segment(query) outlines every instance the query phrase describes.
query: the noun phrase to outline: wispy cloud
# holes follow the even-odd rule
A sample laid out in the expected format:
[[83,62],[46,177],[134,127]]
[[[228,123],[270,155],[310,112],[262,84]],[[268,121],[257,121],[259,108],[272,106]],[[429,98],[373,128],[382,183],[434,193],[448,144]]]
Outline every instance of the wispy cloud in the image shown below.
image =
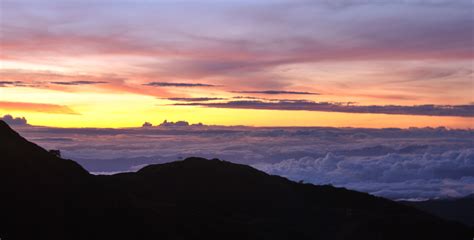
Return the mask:
[[319,95],[319,93],[308,92],[300,91],[293,91],[275,90],[266,90],[262,91],[232,91],[235,93],[255,94],[259,94],[276,95]]
[[231,98],[234,99],[239,99],[239,101],[243,101],[254,100],[263,101],[268,102],[266,101],[274,102],[287,101],[292,102],[305,101],[309,101],[305,99],[291,99],[273,98],[256,97],[252,96],[235,96]]
[[226,100],[226,98],[208,97],[200,97],[196,98],[166,98],[167,100],[183,102],[204,102],[209,101],[222,100]]
[[317,102],[304,100],[288,100],[268,102],[257,100],[250,101],[230,101],[222,103],[177,103],[172,105],[179,106],[199,106],[219,108],[253,109],[282,110],[293,110],[316,111],[334,112],[355,113],[393,114],[408,115],[444,116],[474,117],[474,105],[432,105],[432,104],[408,106],[394,105],[355,105],[348,103]]
[[19,102],[0,101],[0,109],[11,111],[12,110],[20,111],[37,112],[41,112],[55,114],[79,114],[67,106],[61,105],[42,103]]
[[55,82],[51,82],[52,84],[63,85],[88,85],[101,84],[105,84],[109,82],[101,81],[57,81]]
[[20,81],[0,81],[0,87],[16,86],[21,85],[24,83]]
[[169,82],[148,82],[150,83],[142,84],[146,86],[161,87],[216,87],[217,85],[208,84],[202,83],[189,83],[175,82],[177,83]]
[[[37,70],[10,69],[0,69],[0,74],[3,79],[9,79],[0,82],[0,87],[27,87],[70,92],[76,90],[75,86],[81,86],[100,89],[104,91],[110,92],[129,93],[146,95],[151,96],[168,96],[166,89],[162,88],[151,88],[143,86],[140,84],[134,84],[128,82],[129,75],[110,74],[92,73],[88,74],[72,72],[47,71]],[[139,78],[134,76],[135,79]]]
[[35,87],[41,85],[38,83],[29,83],[21,81],[0,81],[0,87]]

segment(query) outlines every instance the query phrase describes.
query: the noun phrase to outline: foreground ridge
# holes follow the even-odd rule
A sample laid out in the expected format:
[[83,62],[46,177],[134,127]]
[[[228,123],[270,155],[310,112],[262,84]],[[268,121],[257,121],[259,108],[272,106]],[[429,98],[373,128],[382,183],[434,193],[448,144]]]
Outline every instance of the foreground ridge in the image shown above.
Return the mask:
[[280,176],[272,176],[248,166],[214,159],[210,160],[195,157],[175,162],[147,166],[135,173],[124,173],[108,176],[96,176],[90,174],[74,161],[62,159],[21,137],[6,124],[0,120],[0,213],[0,238],[5,239],[238,239],[472,239],[473,231],[464,225],[443,220],[408,206],[367,194],[329,186],[296,183]]

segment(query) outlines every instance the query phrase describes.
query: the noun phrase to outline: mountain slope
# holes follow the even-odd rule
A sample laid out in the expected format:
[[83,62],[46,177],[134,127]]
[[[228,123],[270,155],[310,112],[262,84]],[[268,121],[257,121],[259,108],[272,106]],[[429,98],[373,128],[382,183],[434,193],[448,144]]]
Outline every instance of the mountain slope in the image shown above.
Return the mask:
[[96,239],[107,239],[111,237],[133,237],[134,235],[131,231],[114,234],[117,227],[130,227],[138,229],[139,225],[129,220],[126,210],[130,205],[115,193],[106,189],[97,181],[95,176],[91,175],[79,165],[73,161],[59,158],[38,146],[26,140],[15,132],[4,122],[0,120],[0,239]]
[[430,213],[437,216],[447,219],[460,222],[470,226],[474,227],[474,194],[473,194],[460,198],[432,200],[416,202],[403,202],[404,204],[409,205]]
[[92,176],[73,161],[60,159],[19,136],[4,123],[0,121],[0,213],[0,238],[5,239],[199,239],[203,238],[218,239],[472,239],[472,233],[466,226],[445,221],[410,207],[363,193],[327,186],[318,186],[296,183],[281,177],[269,175],[247,166],[218,160],[208,160],[200,158],[189,158],[183,161],[148,166],[135,173],[125,173],[108,176]]

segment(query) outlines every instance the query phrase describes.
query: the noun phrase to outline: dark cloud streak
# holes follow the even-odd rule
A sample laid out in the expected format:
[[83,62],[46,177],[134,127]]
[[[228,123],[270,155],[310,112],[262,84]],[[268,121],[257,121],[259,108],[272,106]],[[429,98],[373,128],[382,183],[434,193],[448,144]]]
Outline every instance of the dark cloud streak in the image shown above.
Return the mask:
[[107,83],[109,82],[101,81],[59,81],[55,82],[51,82],[51,84],[64,85],[68,85],[72,86],[79,85],[86,85],[103,84]]
[[295,91],[291,91],[273,90],[265,90],[263,91],[233,91],[233,93],[237,93],[254,94],[259,94],[276,95],[319,95],[319,93],[307,92]]
[[150,83],[142,84],[146,86],[161,87],[217,87],[217,85],[208,84],[200,83],[180,83],[162,82],[148,82]]
[[209,101],[222,100],[226,100],[226,98],[222,98],[206,97],[201,97],[197,98],[166,98],[166,100],[176,101],[183,102],[204,102]]
[[24,81],[0,81],[0,87],[35,87],[39,86],[39,84],[35,84],[23,82]]
[[280,110],[293,110],[316,111],[334,112],[355,113],[391,114],[408,115],[443,116],[474,117],[474,105],[432,105],[432,104],[408,106],[394,105],[372,105],[364,106],[345,103],[318,102],[302,100],[288,100],[273,102],[267,102],[256,100],[252,101],[231,101],[223,103],[178,103],[172,105],[179,106],[199,106],[219,108],[253,109]]

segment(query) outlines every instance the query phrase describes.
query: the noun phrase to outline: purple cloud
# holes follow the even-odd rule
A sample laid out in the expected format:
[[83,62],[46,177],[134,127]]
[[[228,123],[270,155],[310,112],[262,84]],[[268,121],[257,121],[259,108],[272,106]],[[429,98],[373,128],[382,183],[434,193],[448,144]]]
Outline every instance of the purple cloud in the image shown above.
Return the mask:
[[254,94],[260,94],[277,95],[319,95],[319,93],[308,92],[298,91],[293,91],[275,90],[265,90],[263,91],[233,91],[233,93],[237,93]]
[[57,81],[55,82],[51,82],[51,84],[64,85],[68,85],[72,86],[77,85],[86,85],[103,84],[107,83],[109,82],[101,81]]
[[25,117],[19,117],[15,118],[12,116],[7,114],[2,117],[0,117],[0,120],[5,121],[8,125],[23,126],[29,126]]
[[204,102],[209,101],[222,100],[226,100],[226,98],[208,97],[200,97],[196,98],[166,98],[167,100],[183,102]]
[[410,115],[443,116],[474,117],[474,105],[434,105],[430,104],[424,105],[405,106],[397,105],[369,105],[365,106],[359,105],[353,105],[349,103],[313,102],[315,101],[299,100],[288,100],[268,102],[257,100],[253,100],[251,101],[230,101],[222,103],[177,103],[172,105],[179,106],[200,106],[218,108],[254,109],[281,110],[293,110],[316,111],[334,112],[357,113],[391,114]]
[[148,82],[150,83],[142,84],[146,86],[161,87],[216,87],[217,85],[208,84],[202,83],[180,83],[162,82]]
[[0,87],[36,87],[40,85],[41,84],[35,83],[29,83],[21,81],[0,81]]

